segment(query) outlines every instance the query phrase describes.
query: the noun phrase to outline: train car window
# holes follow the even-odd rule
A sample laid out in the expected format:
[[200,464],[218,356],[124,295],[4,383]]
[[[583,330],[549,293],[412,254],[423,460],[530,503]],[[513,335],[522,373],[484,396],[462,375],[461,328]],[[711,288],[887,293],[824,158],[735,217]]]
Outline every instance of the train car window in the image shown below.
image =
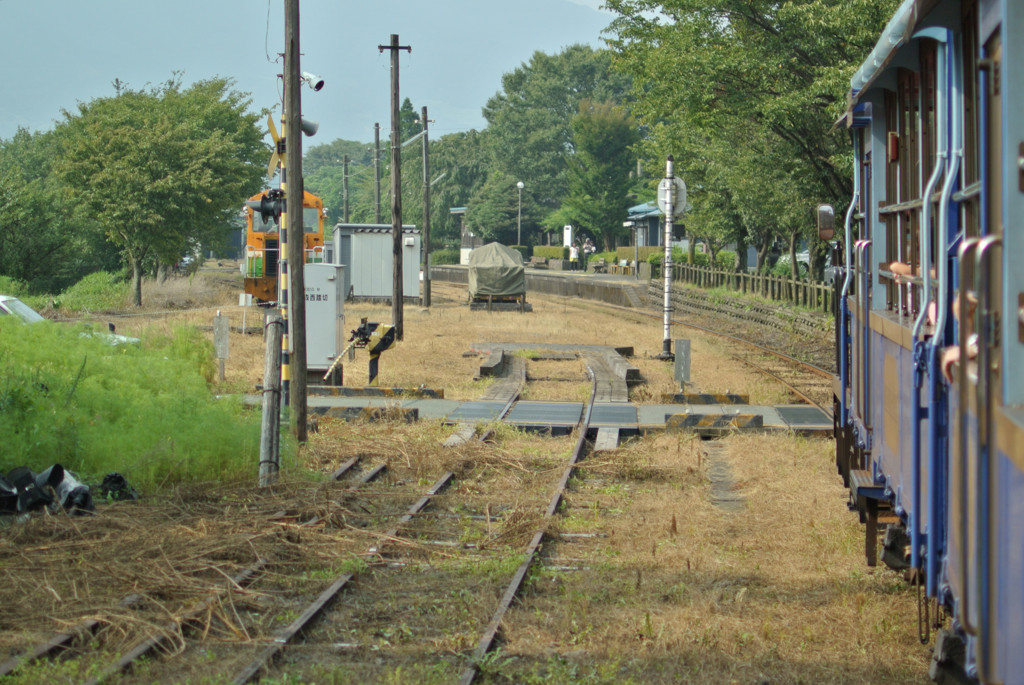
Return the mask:
[[260,233],[271,232],[278,232],[278,226],[270,216],[265,221],[262,216],[262,215],[256,212],[252,212],[252,231]]
[[303,207],[303,227],[305,233],[320,233],[320,210],[316,207]]

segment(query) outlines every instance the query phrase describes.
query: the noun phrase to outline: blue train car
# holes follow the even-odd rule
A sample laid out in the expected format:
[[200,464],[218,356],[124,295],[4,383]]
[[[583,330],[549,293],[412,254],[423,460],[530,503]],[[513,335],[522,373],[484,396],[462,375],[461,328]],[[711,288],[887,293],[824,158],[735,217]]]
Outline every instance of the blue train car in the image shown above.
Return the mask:
[[851,502],[865,522],[868,564],[875,564],[880,535],[883,559],[919,585],[921,639],[936,638],[931,677],[952,682],[1024,683],[1024,53],[1024,3],[1020,0],[904,0],[852,82],[843,123],[850,131],[854,153],[854,190],[837,250],[844,259],[836,317],[838,374],[834,391],[837,467],[851,491]]

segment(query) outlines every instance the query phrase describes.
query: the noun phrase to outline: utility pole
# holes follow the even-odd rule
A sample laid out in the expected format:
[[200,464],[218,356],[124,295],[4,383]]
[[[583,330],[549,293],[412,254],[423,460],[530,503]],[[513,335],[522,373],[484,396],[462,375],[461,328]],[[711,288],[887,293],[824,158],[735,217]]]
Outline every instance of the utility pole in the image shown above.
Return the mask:
[[[292,206],[288,216],[287,252],[291,259],[289,274],[281,273],[279,279],[289,278],[292,301],[282,300],[282,311],[289,311],[293,340],[290,373],[293,385],[291,394],[294,414],[296,439],[303,444],[307,439],[307,369],[305,317],[303,200],[304,192],[302,168],[301,97],[300,43],[299,30],[299,0],[285,0],[285,60],[284,89],[285,93],[284,126],[286,145],[286,162],[282,169],[282,188],[288,187],[285,193],[285,207]],[[282,382],[288,384],[288,380],[282,371]],[[282,234],[286,221],[282,216]]]
[[402,252],[402,224],[400,140],[399,67],[399,51],[404,50],[411,52],[411,46],[399,46],[399,34],[391,34],[390,45],[378,45],[379,51],[390,50],[391,56],[390,62],[391,72],[390,88],[391,92],[391,199],[393,242],[393,298],[392,309],[394,330],[398,341],[403,340],[403,302],[404,294]]
[[347,224],[349,221],[349,157],[347,154],[343,156],[343,222]]
[[380,157],[380,123],[374,123],[374,157],[373,162],[375,182],[375,217],[374,224],[381,224],[381,198],[379,161]]
[[428,128],[427,107],[423,106],[421,115],[423,134],[422,143],[423,165],[423,249],[424,253],[423,306],[429,308],[431,304],[430,255],[430,196],[429,163]]

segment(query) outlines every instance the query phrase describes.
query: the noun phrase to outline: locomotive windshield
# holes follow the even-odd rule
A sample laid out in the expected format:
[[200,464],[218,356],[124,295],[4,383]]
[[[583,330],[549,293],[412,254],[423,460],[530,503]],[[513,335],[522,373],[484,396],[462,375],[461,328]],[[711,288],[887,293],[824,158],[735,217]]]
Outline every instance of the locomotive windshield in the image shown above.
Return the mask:
[[[319,221],[320,213],[316,207],[303,207],[303,221],[305,233],[319,233]],[[252,218],[252,231],[259,233],[269,232],[274,233],[278,232],[279,228],[272,218],[269,218],[265,221],[259,213],[254,212]]]

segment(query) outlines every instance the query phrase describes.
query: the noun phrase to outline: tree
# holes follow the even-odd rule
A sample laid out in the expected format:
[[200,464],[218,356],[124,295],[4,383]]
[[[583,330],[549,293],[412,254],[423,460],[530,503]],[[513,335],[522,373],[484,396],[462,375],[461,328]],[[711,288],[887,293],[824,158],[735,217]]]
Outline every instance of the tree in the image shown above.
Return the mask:
[[430,168],[434,179],[441,178],[431,190],[431,211],[432,242],[438,243],[445,242],[458,247],[461,238],[459,220],[450,213],[451,208],[469,206],[472,197],[480,191],[487,179],[490,162],[487,132],[470,131],[461,133],[448,134],[430,143]]
[[611,54],[582,45],[574,45],[553,56],[537,51],[528,63],[502,77],[502,91],[488,100],[482,112],[486,118],[494,168],[524,183],[531,191],[533,200],[546,211],[557,209],[568,190],[567,159],[572,150],[572,134],[569,123],[584,99],[622,103],[628,94],[631,79],[611,71]]
[[562,216],[569,216],[573,223],[603,242],[605,250],[611,250],[617,237],[626,231],[621,225],[630,203],[628,195],[632,182],[630,175],[634,165],[634,156],[631,148],[639,139],[639,132],[635,122],[623,108],[611,102],[596,103],[590,100],[582,100],[579,112],[570,122],[574,152],[567,160],[568,195],[565,199]]
[[306,190],[320,197],[328,211],[328,215],[334,221],[342,221],[344,217],[344,158],[346,154],[349,158],[349,204],[350,218],[354,215],[353,208],[360,199],[357,194],[363,177],[368,181],[369,202],[369,215],[362,221],[372,221],[373,211],[372,159],[373,153],[372,143],[364,143],[341,139],[337,139],[332,142],[311,147],[304,152],[303,162],[304,185]]
[[98,226],[86,215],[76,214],[64,188],[52,174],[52,168],[59,152],[57,135],[53,131],[31,134],[22,128],[10,141],[0,141],[0,273],[23,282],[31,293],[57,293],[76,282],[85,275],[97,270],[117,270],[119,263],[117,252],[106,245]]
[[62,137],[62,157],[55,170],[69,186],[76,201],[96,218],[109,240],[120,249],[132,271],[134,303],[141,306],[141,283],[145,259],[151,256],[165,263],[175,261],[192,245],[200,243],[228,227],[241,199],[260,188],[267,152],[257,123],[261,115],[247,112],[251,100],[231,88],[232,81],[220,78],[199,82],[182,91],[177,76],[161,87],[146,91],[122,90],[119,96],[97,99],[79,106],[77,115],[65,111],[65,120],[57,127]]
[[[620,15],[611,25],[617,66],[633,77],[638,99],[633,113],[653,130],[660,150],[695,131],[708,143],[704,157],[720,170],[710,172],[727,188],[737,208],[747,203],[750,189],[739,182],[757,170],[757,194],[809,203],[802,210],[822,201],[836,202],[849,193],[850,157],[844,135],[831,129],[842,108],[851,73],[869,51],[897,0],[797,0],[781,3],[765,0],[608,0],[607,7]],[[772,205],[779,213],[758,226],[789,224],[789,207],[780,202]],[[800,230],[809,230],[809,211],[805,211]],[[737,160],[742,163],[737,173],[727,171]]]
[[[519,192],[515,178],[501,171],[494,171],[488,177],[486,182],[470,199],[465,217],[467,226],[477,235],[487,240],[502,242],[507,245],[516,244],[519,218]],[[531,226],[537,223],[537,210],[524,190],[522,209],[522,226]]]

